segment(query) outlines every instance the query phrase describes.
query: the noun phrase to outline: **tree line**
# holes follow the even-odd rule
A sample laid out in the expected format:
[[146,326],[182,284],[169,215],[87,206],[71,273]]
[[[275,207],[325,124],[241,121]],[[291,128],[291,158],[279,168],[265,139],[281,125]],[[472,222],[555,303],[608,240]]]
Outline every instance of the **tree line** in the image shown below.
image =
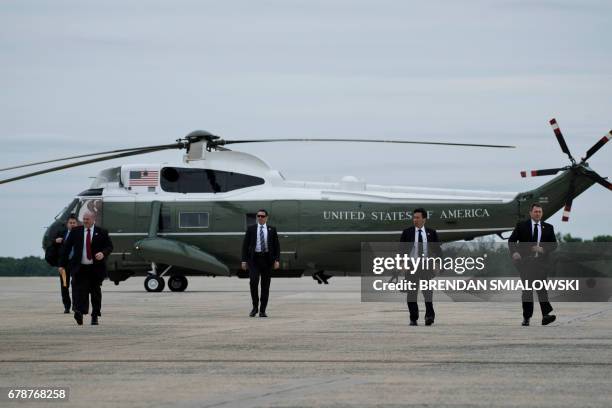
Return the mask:
[[[6,277],[11,276],[15,277],[22,276],[57,276],[58,272],[56,268],[49,266],[43,258],[32,256],[22,258],[4,257],[0,257],[0,277]],[[558,233],[557,238],[559,242],[612,242],[612,235],[602,235],[596,236],[591,239],[586,239],[575,237],[570,234],[564,234]]]

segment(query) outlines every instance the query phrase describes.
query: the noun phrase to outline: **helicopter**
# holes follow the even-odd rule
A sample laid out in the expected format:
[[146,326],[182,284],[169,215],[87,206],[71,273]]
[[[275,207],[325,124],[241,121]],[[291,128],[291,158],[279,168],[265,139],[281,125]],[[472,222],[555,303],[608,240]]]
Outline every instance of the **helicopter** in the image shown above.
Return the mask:
[[275,277],[295,277],[310,276],[320,284],[335,276],[360,275],[361,242],[397,242],[402,231],[411,220],[413,207],[426,207],[428,214],[428,225],[436,229],[442,241],[472,240],[477,237],[494,234],[504,239],[503,233],[512,230],[517,222],[526,216],[532,203],[540,203],[547,217],[564,208],[562,221],[567,222],[575,198],[596,183],[612,191],[612,184],[589,167],[587,161],[612,138],[612,130],[595,143],[578,162],[572,155],[556,120],[550,122],[562,152],[568,156],[570,164],[563,167],[520,172],[521,177],[558,175],[537,188],[524,192],[512,193],[367,184],[355,177],[344,177],[338,182],[317,182],[288,180],[259,157],[225,147],[234,144],[284,142],[331,142],[417,144],[460,147],[511,148],[515,146],[423,141],[364,139],[264,139],[228,140],[205,131],[195,131],[171,144],[113,150],[24,164],[0,169],[4,171],[76,159],[87,159],[0,180],[2,184],[83,165],[166,150],[186,150],[182,160],[174,163],[141,163],[127,164],[102,170],[87,189],[76,195],[47,228],[42,241],[43,249],[47,248],[71,214],[77,214],[80,220],[86,211],[94,215],[96,224],[108,230],[113,241],[114,251],[107,262],[108,276],[116,285],[132,276],[145,276],[144,287],[148,292],[162,292],[166,285],[173,292],[183,292],[188,286],[187,275],[249,277],[240,267],[240,249],[246,228],[256,222],[255,214],[260,207],[269,210],[270,220],[277,228],[281,247],[281,268],[272,272]]

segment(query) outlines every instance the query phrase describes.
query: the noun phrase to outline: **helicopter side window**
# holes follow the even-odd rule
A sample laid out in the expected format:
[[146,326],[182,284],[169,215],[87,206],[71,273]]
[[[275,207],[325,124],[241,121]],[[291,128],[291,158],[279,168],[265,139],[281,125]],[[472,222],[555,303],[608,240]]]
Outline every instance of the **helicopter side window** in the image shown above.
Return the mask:
[[221,193],[231,191],[242,188],[264,184],[263,178],[238,173],[215,170],[171,167],[164,167],[161,172],[161,186],[164,191],[182,193]]
[[209,212],[179,212],[179,228],[209,228]]

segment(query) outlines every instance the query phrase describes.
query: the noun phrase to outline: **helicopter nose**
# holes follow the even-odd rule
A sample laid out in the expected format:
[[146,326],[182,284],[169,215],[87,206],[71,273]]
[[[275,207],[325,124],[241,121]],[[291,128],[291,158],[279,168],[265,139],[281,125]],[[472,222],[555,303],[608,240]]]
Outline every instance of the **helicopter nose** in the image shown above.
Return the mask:
[[46,227],[42,237],[42,248],[45,249],[49,247],[50,245],[51,237],[50,239],[50,234],[49,232],[51,227]]
[[58,233],[63,225],[62,222],[59,222],[56,220],[47,227],[46,226],[45,231],[43,234],[42,241],[42,245],[43,249],[47,249],[52,243],[53,237],[55,237]]

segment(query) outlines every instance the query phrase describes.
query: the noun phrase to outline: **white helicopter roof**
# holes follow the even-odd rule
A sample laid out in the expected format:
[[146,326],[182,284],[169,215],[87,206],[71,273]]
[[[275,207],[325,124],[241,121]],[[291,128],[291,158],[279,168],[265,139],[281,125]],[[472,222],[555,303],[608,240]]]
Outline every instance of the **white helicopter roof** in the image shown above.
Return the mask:
[[[345,176],[338,182],[326,182],[286,180],[278,170],[274,170],[262,159],[250,154],[237,151],[222,150],[207,152],[200,158],[195,159],[185,155],[183,162],[125,164],[120,167],[103,170],[93,182],[91,188],[104,188],[104,196],[113,196],[138,195],[141,200],[154,193],[157,199],[166,200],[174,200],[179,196],[183,199],[212,200],[274,200],[283,199],[382,202],[417,202],[421,203],[464,202],[492,203],[509,202],[516,196],[517,192],[501,192],[384,185],[368,184],[364,181],[352,176]],[[183,193],[164,192],[160,187],[140,189],[136,188],[126,189],[132,171],[160,172],[163,167],[197,168],[238,173],[259,177],[265,180],[264,184],[221,193],[189,193],[187,198]]]

